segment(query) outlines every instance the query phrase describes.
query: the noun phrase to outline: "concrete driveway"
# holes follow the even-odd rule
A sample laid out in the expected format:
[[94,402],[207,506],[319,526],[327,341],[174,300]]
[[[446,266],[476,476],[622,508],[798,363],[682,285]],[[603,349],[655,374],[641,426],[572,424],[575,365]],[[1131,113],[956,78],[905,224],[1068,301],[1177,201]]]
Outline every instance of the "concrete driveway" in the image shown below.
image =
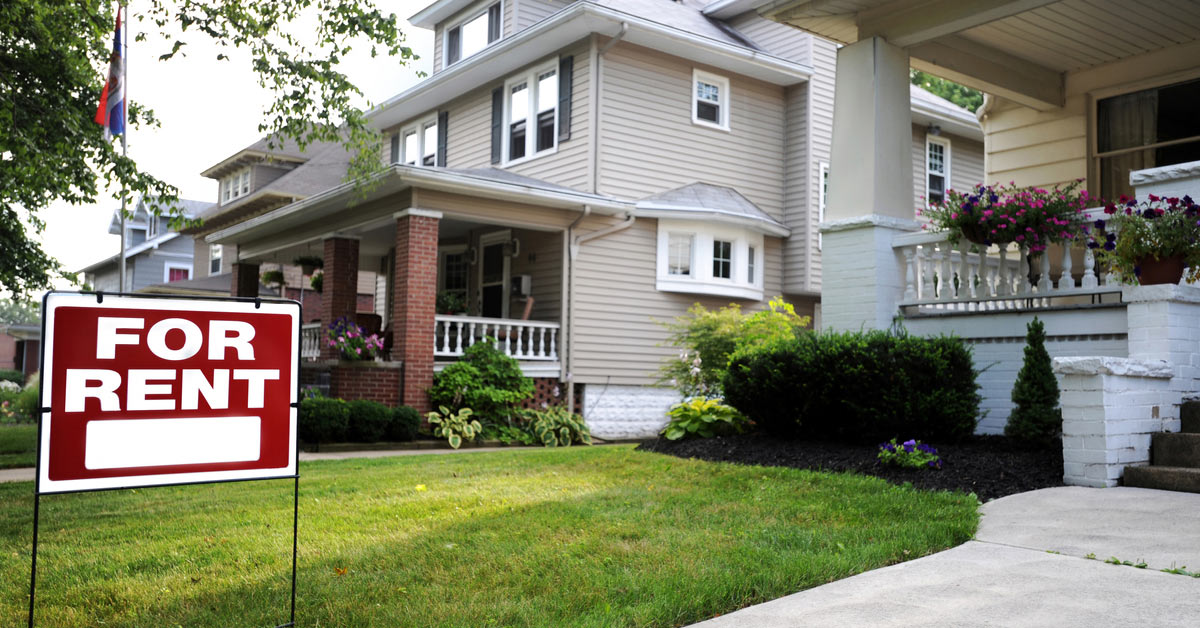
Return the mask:
[[[1092,489],[1077,487],[1058,487],[1009,496],[982,506],[983,519],[975,540],[935,555],[868,572],[696,624],[697,628],[779,628],[833,626],[989,626],[1081,628],[1120,626],[1200,626],[1200,579],[1161,572],[1165,567],[1200,572],[1200,495],[1133,488]],[[1109,557],[1148,565],[1145,569],[1103,563]]]

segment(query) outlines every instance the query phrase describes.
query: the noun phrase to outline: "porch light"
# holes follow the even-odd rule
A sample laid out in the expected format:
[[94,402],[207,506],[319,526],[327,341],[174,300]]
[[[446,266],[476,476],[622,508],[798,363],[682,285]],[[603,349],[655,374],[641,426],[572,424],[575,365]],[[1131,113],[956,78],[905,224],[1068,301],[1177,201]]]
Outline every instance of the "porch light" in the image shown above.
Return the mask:
[[934,136],[940,136],[941,132],[941,127],[936,124],[930,124],[927,128],[927,134]]

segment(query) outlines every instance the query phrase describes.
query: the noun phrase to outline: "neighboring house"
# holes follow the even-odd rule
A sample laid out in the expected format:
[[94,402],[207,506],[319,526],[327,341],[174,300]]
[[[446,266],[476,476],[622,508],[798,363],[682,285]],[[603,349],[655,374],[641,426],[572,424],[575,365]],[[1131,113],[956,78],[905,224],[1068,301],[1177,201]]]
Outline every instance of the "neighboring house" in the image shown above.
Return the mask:
[[0,324],[0,369],[11,369],[21,371],[26,378],[39,372],[40,366],[40,347],[41,325],[33,322],[32,324]]
[[[126,263],[126,282],[124,287],[119,285],[119,255],[113,255],[78,271],[84,276],[84,283],[98,291],[111,292],[135,292],[152,285],[187,280],[194,278],[192,240],[169,227],[170,216],[165,212],[155,215],[148,207],[143,197],[137,201],[126,221],[125,259]],[[179,205],[186,217],[196,217],[211,203],[180,198]],[[121,235],[120,209],[114,211],[108,230],[110,234]]]
[[[391,358],[403,364],[397,400],[425,410],[433,374],[479,337],[493,336],[545,390],[561,389],[571,402],[581,393],[585,416],[599,437],[651,436],[661,427],[675,391],[652,386],[663,360],[675,355],[663,326],[696,302],[715,308],[732,302],[756,310],[781,294],[802,313],[819,315],[824,282],[821,234],[832,142],[836,44],[742,11],[717,18],[705,15],[706,2],[661,0],[437,0],[409,20],[436,33],[433,73],[426,81],[380,105],[369,117],[384,136],[384,170],[362,191],[300,163],[285,176],[306,182],[310,168],[326,184],[243,211],[214,209],[202,232],[205,244],[223,247],[222,262],[248,278],[267,264],[321,251],[326,264],[321,321],[355,313],[357,271],[379,270],[377,308],[393,342]],[[918,203],[983,179],[983,137],[972,114],[917,88],[905,89],[906,146],[888,155],[909,189],[889,202],[911,214]],[[206,173],[257,199],[241,178],[262,155],[233,158]],[[345,163],[343,149],[330,147],[310,154]],[[435,311],[438,300],[465,304],[450,311]]]

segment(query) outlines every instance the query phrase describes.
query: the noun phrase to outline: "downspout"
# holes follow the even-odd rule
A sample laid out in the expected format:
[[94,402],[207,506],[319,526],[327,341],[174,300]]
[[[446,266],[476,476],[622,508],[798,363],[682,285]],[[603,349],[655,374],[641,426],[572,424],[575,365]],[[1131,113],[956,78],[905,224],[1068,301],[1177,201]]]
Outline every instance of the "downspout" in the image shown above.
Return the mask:
[[573,283],[574,271],[573,257],[570,253],[574,229],[590,214],[592,209],[590,205],[584,205],[583,211],[565,230],[563,236],[564,265],[563,270],[563,301],[562,308],[563,336],[562,340],[563,348],[563,368],[560,377],[567,389],[567,408],[573,412],[575,401],[573,375],[571,371],[573,306],[572,292],[570,288]]

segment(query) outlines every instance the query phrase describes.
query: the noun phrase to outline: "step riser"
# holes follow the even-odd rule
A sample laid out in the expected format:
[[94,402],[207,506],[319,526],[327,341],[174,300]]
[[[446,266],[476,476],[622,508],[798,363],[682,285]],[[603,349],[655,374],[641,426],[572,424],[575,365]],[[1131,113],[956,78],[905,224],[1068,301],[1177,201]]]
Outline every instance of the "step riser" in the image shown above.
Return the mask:
[[1151,458],[1153,466],[1183,467],[1200,468],[1200,434],[1184,433],[1160,433],[1152,435],[1151,450]]
[[1124,486],[1183,492],[1200,493],[1200,469],[1193,469],[1173,467],[1126,467],[1123,482]]
[[1200,401],[1185,401],[1181,407],[1181,432],[1188,433],[1200,433]]

